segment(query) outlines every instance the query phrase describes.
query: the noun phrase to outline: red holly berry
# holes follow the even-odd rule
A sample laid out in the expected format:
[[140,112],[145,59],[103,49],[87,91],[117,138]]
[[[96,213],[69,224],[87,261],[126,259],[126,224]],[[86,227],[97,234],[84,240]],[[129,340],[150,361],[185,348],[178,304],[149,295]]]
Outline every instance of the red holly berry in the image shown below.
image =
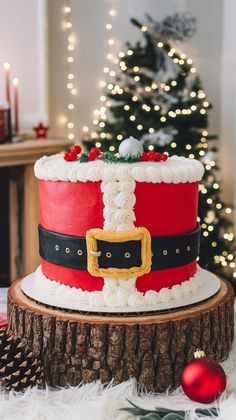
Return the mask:
[[95,153],[91,151],[88,153],[88,161],[92,161],[96,160],[98,155]]
[[92,153],[96,155],[97,156],[101,154],[100,150],[96,147],[94,147],[90,149],[90,153]]
[[67,152],[66,154],[65,152],[64,159],[64,160],[69,161],[73,161],[77,160],[77,154],[76,154],[72,152]]
[[155,153],[155,161],[158,162],[162,160],[162,154],[160,153]]
[[147,153],[148,161],[155,161],[156,157],[156,153],[153,151],[151,151]]
[[168,155],[164,153],[163,155],[162,153],[162,159],[160,160],[165,161],[168,159]]
[[141,157],[141,161],[148,161],[148,153],[147,152],[143,152],[142,156]]
[[71,152],[77,155],[80,154],[82,149],[81,148],[79,145],[75,145],[71,147]]

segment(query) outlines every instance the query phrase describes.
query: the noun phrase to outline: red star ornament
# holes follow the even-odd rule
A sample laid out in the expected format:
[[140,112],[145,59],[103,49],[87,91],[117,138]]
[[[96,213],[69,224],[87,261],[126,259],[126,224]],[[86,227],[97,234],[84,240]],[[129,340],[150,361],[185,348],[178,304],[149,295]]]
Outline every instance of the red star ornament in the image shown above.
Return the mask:
[[38,125],[33,128],[35,132],[35,138],[38,139],[46,139],[47,137],[47,133],[49,129],[49,127],[44,126],[42,122],[41,121]]

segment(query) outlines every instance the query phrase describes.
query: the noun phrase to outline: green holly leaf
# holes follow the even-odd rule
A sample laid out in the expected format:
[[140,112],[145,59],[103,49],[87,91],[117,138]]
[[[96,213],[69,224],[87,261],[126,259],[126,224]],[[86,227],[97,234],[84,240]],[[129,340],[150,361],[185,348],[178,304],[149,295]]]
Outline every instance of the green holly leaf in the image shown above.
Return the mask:
[[80,163],[84,163],[88,161],[88,153],[86,152],[82,153],[80,155],[79,161]]
[[114,153],[107,152],[105,153],[99,157],[99,160],[101,160],[108,163],[131,163],[140,162],[141,160],[141,156],[140,154],[136,156],[131,156],[123,157],[119,155]]

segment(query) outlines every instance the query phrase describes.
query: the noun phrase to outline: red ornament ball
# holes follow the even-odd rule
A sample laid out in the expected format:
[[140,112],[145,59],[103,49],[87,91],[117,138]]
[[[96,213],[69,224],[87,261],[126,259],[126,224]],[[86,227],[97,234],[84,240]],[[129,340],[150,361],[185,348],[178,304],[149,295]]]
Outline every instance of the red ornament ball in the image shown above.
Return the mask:
[[82,149],[81,148],[79,145],[75,145],[71,147],[71,152],[76,154],[76,155],[80,154]]
[[226,375],[222,367],[215,361],[205,357],[200,357],[202,358],[197,358],[186,366],[183,371],[181,381],[182,387],[186,395],[193,401],[204,403],[209,403],[215,401],[222,393],[226,387]]
[[67,152],[66,154],[65,152],[64,159],[64,160],[69,161],[73,161],[77,160],[77,154],[72,152]]

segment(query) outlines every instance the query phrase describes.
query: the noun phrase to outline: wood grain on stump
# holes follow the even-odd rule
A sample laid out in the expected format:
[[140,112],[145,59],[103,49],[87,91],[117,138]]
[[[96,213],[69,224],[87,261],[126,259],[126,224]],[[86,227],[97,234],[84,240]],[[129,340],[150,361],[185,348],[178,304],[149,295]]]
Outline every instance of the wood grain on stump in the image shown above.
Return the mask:
[[31,300],[22,294],[19,279],[10,287],[8,299],[9,311],[9,327],[14,336],[22,338],[35,355],[43,357],[46,379],[48,384],[54,386],[77,385],[82,381],[89,382],[98,378],[105,383],[113,379],[118,383],[134,377],[149,390],[163,391],[170,387],[177,387],[180,383],[181,373],[186,363],[193,358],[193,352],[198,348],[205,350],[207,356],[219,361],[227,357],[233,338],[233,306],[234,300],[232,287],[226,281],[221,281],[221,289],[215,296],[199,304],[186,308],[153,315],[121,317],[117,316],[107,316],[89,315],[48,308]]

